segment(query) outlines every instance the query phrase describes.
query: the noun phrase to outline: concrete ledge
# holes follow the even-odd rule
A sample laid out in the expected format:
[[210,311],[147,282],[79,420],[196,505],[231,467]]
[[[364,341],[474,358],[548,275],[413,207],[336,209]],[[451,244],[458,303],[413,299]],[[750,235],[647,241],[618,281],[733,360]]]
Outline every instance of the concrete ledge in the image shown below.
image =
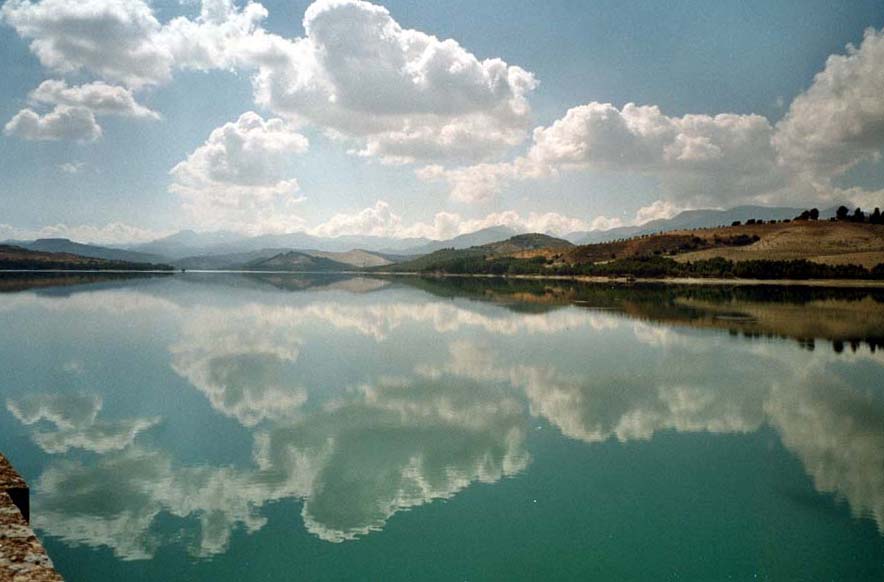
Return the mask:
[[45,550],[28,524],[29,491],[26,483],[12,467],[4,456],[0,453],[0,582],[59,582],[64,580],[55,570]]

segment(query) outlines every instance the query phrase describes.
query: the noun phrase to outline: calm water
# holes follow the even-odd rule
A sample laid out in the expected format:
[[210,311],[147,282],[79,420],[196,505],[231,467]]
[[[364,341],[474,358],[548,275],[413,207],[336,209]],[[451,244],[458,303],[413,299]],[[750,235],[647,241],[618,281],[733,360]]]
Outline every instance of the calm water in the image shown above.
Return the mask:
[[0,278],[0,447],[32,484],[32,520],[57,567],[70,580],[883,580],[884,562],[884,292],[785,289],[625,288],[470,280],[422,281],[191,274],[126,280]]

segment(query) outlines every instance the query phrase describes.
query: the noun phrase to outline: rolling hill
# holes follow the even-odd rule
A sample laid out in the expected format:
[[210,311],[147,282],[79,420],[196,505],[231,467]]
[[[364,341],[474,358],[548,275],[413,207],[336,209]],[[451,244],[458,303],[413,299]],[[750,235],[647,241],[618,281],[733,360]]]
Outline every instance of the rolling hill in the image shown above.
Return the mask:
[[884,225],[866,222],[797,220],[792,221],[675,231],[587,245],[563,245],[561,240],[541,235],[527,235],[541,238],[534,244],[525,244],[526,234],[503,242],[460,250],[447,249],[384,269],[396,272],[431,272],[461,274],[590,275],[599,276],[747,278],[752,279],[798,279],[819,278],[864,279],[884,277]]
[[264,258],[253,261],[243,266],[243,270],[268,271],[280,271],[303,272],[344,271],[353,270],[353,266],[348,264],[336,261],[323,257],[319,257],[296,251],[287,251],[268,258]]
[[114,260],[83,256],[70,253],[56,253],[30,250],[22,247],[10,245],[0,245],[0,270],[173,270],[172,265]]
[[396,262],[386,255],[357,249],[346,252],[334,252],[280,248],[269,248],[256,251],[215,255],[203,255],[183,258],[173,262],[176,266],[190,270],[249,270],[252,264],[292,251],[315,257],[328,259],[345,265],[350,269],[355,267],[362,268],[387,265]]
[[132,251],[114,248],[75,242],[65,238],[47,238],[26,242],[21,242],[16,245],[29,250],[53,253],[65,253],[94,258],[119,261],[147,263],[160,263],[169,260],[162,255]]
[[432,271],[453,272],[461,265],[465,263],[480,263],[493,258],[511,256],[524,252],[543,249],[551,251],[571,248],[573,244],[566,240],[553,237],[544,234],[533,233],[514,236],[502,241],[489,243],[464,249],[445,248],[411,260],[398,263],[377,269],[393,272],[421,272]]
[[[579,245],[607,242],[649,234],[656,234],[670,231],[708,228],[731,225],[735,221],[745,222],[750,219],[761,219],[765,221],[791,219],[799,215],[805,209],[786,207],[771,207],[747,205],[724,210],[712,209],[686,210],[669,219],[658,219],[636,226],[628,226],[599,231],[577,232],[568,234],[565,238]],[[827,219],[834,216],[836,207],[820,211],[820,218]]]

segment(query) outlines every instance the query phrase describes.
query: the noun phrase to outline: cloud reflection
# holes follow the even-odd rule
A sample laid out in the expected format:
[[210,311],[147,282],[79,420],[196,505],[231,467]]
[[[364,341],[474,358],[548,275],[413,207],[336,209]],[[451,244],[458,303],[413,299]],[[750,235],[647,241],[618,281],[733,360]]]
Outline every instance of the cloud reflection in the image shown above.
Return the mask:
[[[226,551],[233,531],[256,532],[267,522],[262,508],[271,501],[297,497],[306,529],[322,540],[341,543],[383,529],[395,513],[453,496],[476,482],[492,483],[526,470],[531,460],[526,448],[526,426],[542,417],[569,438],[592,444],[608,440],[647,441],[660,432],[750,433],[770,424],[802,463],[818,491],[846,500],[855,515],[874,518],[884,532],[884,395],[867,385],[869,378],[881,377],[884,361],[881,353],[838,354],[806,351],[779,340],[754,341],[634,319],[620,313],[568,307],[524,312],[487,303],[387,290],[352,296],[341,290],[282,294],[237,290],[233,300],[207,293],[211,301],[137,290],[96,291],[62,298],[31,295],[6,304],[92,314],[173,313],[178,330],[168,346],[171,368],[218,412],[248,429],[254,453],[243,466],[185,466],[170,451],[148,447],[138,437],[159,419],[102,420],[100,396],[75,393],[10,398],[6,406],[45,451],[58,455],[76,448],[99,453],[96,457],[77,460],[54,458],[36,484],[35,526],[70,543],[109,547],[124,559],[149,559],[162,544],[178,543],[160,533],[156,520],[162,513],[197,522],[186,534],[193,555],[210,556]],[[327,345],[329,335],[353,357],[358,380],[319,368],[338,365],[341,360],[304,357],[312,346]],[[89,366],[78,376],[88,378]]]

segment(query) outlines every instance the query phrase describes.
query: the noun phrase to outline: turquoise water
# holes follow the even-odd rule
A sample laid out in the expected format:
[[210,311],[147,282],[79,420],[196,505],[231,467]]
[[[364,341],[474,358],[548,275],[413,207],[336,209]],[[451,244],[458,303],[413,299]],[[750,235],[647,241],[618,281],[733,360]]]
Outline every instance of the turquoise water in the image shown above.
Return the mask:
[[884,354],[884,293],[783,289],[621,288],[503,281],[311,278],[281,275],[189,274],[135,279],[0,278],[0,447],[32,485],[32,522],[58,568],[68,580],[880,580],[884,575]]

